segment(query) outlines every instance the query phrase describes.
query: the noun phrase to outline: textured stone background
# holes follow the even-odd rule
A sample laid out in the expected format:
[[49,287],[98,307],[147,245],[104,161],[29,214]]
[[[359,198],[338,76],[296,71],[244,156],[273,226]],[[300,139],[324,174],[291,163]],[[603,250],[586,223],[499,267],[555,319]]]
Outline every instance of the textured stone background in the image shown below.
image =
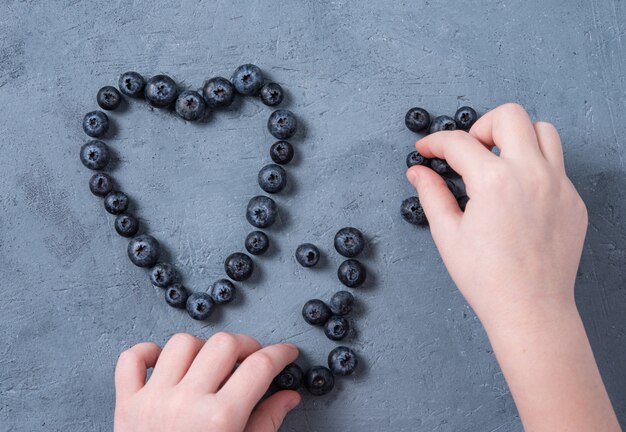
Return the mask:
[[[246,1],[3,1],[0,7],[0,206],[0,431],[109,431],[114,403],[113,370],[119,351],[147,339],[162,343],[178,331],[207,337],[219,329],[250,333],[264,343],[291,342],[302,348],[304,364],[322,363],[334,344],[299,318],[302,303],[312,297],[327,298],[340,287],[334,273],[340,259],[331,246],[334,232],[343,225],[354,225],[366,232],[370,244],[365,261],[372,275],[367,287],[359,291],[358,336],[349,343],[362,355],[364,367],[357,376],[339,381],[337,392],[322,398],[308,397],[287,420],[284,430],[471,431],[516,431],[522,429],[512,400],[480,324],[449,279],[427,231],[408,226],[399,216],[399,202],[413,193],[404,179],[404,160],[417,136],[404,129],[403,115],[410,106],[423,105],[436,114],[451,113],[462,104],[471,104],[482,112],[511,99],[525,105],[533,117],[554,122],[562,133],[568,171],[589,206],[590,225],[577,285],[577,297],[602,373],[622,423],[626,427],[626,314],[624,213],[626,209],[624,158],[626,57],[624,47],[626,4],[623,0],[556,0],[453,2]],[[213,75],[229,76],[238,64],[254,62],[288,90],[287,106],[298,114],[304,126],[295,142],[297,159],[288,169],[291,191],[277,197],[282,213],[281,226],[271,230],[272,254],[255,260],[260,270],[252,283],[241,283],[241,301],[217,314],[215,322],[198,323],[163,303],[162,292],[149,286],[146,273],[127,262],[125,241],[116,235],[100,201],[87,191],[88,172],[78,161],[78,148],[86,139],[79,125],[84,113],[96,107],[95,92],[129,68],[148,75],[164,72],[194,88]],[[194,125],[134,102],[112,116],[116,132],[108,141],[119,157],[113,172],[145,226],[166,245],[172,261],[182,270],[187,286],[201,290],[223,274],[222,263],[227,254],[241,249],[249,228],[243,215],[248,198],[260,192],[255,182],[258,169],[269,160],[267,150],[273,141],[264,127],[270,109],[253,100],[245,100],[230,111],[216,113],[208,124]],[[308,271],[296,265],[291,254],[304,240],[318,244],[325,254],[321,267]]]

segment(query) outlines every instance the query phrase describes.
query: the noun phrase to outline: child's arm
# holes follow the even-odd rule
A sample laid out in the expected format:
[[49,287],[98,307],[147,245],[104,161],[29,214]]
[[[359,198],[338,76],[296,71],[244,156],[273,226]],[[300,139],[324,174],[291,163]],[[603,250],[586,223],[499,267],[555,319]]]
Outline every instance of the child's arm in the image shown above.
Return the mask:
[[[587,226],[587,215],[585,206],[565,172],[560,138],[554,127],[547,123],[532,123],[522,107],[508,103],[488,113],[477,122],[468,133],[457,131],[435,133],[417,142],[416,149],[425,156],[443,158],[463,177],[470,200],[463,214],[442,178],[426,167],[416,166],[408,170],[407,177],[416,188],[428,219],[434,240],[453,279],[484,325],[527,431],[616,431],[620,429],[603,384],[574,301],[574,284]],[[501,150],[500,158],[489,151],[495,145]]]
[[[115,375],[116,397],[115,432],[185,431],[190,432],[220,431],[225,432],[277,432],[286,414],[300,402],[300,395],[294,391],[280,391],[256,406],[267,390],[272,380],[288,364],[294,361],[298,355],[298,351],[293,345],[274,345],[262,348],[256,340],[244,335],[218,333],[205,342],[187,334],[179,334],[172,337],[162,350],[154,343],[141,343],[122,353],[118,362]],[[150,379],[145,383],[148,368],[154,368]],[[234,370],[236,363],[241,364]]]

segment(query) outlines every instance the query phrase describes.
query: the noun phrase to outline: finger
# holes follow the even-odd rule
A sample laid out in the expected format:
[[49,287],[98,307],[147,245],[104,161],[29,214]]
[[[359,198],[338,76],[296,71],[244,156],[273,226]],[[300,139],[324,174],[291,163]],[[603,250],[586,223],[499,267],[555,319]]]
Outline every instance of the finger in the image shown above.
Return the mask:
[[552,124],[545,122],[536,122],[534,125],[539,147],[546,160],[552,166],[565,173],[563,151],[561,141],[557,130]]
[[244,360],[218,393],[220,397],[224,398],[242,410],[241,414],[247,416],[265,393],[273,380],[287,364],[294,362],[298,356],[298,350],[294,345],[280,344],[266,347],[254,353]]
[[140,343],[121,353],[116,366],[115,373],[115,377],[116,399],[121,400],[128,398],[141,389],[145,384],[148,369],[154,367],[161,352],[161,348],[157,345],[153,343]]
[[277,432],[283,422],[286,415],[300,403],[301,398],[297,391],[284,390],[273,395],[258,405],[250,417],[244,432]]
[[194,360],[187,373],[181,382],[198,387],[205,391],[214,393],[224,381],[233,371],[236,364],[242,361],[253,353],[261,349],[261,345],[254,339],[246,335],[232,334],[221,332],[211,337],[204,345]]
[[203,344],[201,340],[189,334],[181,333],[171,337],[164,347],[150,379],[150,383],[156,385],[174,386],[183,378]]
[[469,133],[489,148],[496,146],[501,150],[501,157],[523,158],[536,157],[540,156],[540,153],[536,136],[532,123],[526,111],[519,104],[509,103],[500,106],[482,116],[471,128]]

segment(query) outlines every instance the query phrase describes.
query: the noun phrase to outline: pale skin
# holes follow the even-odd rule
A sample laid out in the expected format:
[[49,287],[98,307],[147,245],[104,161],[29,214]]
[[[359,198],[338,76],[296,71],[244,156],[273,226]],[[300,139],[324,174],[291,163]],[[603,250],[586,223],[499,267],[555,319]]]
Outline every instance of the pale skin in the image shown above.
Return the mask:
[[[469,132],[449,131],[432,134],[416,143],[417,150],[425,156],[445,159],[463,177],[470,199],[463,214],[442,178],[427,167],[417,166],[407,170],[407,178],[416,188],[428,219],[434,241],[453,280],[483,323],[527,431],[621,431],[605,389],[574,301],[574,285],[587,225],[587,214],[585,206],[565,172],[561,142],[556,129],[548,123],[532,123],[523,108],[514,104],[505,104],[484,115]],[[293,345],[274,345],[263,348],[249,336],[218,333],[206,342],[189,335],[175,335],[162,349],[153,343],[140,343],[121,354],[116,370],[115,432],[173,431],[276,432],[288,412],[301,401],[298,392],[280,391],[257,405],[275,376],[299,355]],[[495,144],[501,151],[500,158],[489,151]],[[151,378],[146,381],[147,371],[154,368]]]

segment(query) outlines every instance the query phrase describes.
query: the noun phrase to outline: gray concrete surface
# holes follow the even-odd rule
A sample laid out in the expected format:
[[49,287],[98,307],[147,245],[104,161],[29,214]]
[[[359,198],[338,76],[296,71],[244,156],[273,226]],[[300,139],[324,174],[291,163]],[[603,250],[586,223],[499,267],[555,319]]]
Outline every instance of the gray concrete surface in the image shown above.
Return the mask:
[[[626,3],[621,0],[556,0],[452,2],[245,1],[5,1],[0,6],[0,269],[0,431],[111,431],[114,401],[113,368],[120,351],[142,340],[162,343],[178,331],[207,337],[218,330],[250,333],[264,343],[291,342],[302,348],[304,364],[322,363],[333,344],[299,318],[302,303],[312,297],[326,298],[340,287],[334,273],[340,259],[331,246],[333,233],[343,225],[356,225],[366,233],[370,246],[364,259],[372,276],[367,287],[358,292],[357,336],[349,343],[362,355],[364,367],[357,376],[339,381],[337,391],[325,398],[308,397],[286,422],[284,431],[520,431],[516,409],[480,324],[450,280],[428,234],[401,221],[399,201],[413,193],[404,179],[404,160],[416,137],[403,126],[404,112],[419,104],[441,115],[467,103],[483,112],[511,99],[525,105],[533,117],[554,122],[563,134],[568,171],[589,206],[590,226],[578,279],[577,299],[605,380],[621,421],[626,427],[626,296],[624,262],[626,258],[624,140],[626,132],[624,29]],[[149,286],[145,272],[130,265],[125,253],[126,241],[116,235],[101,202],[88,192],[89,173],[78,161],[78,148],[86,139],[79,126],[84,113],[96,107],[95,92],[129,68],[147,75],[165,72],[194,88],[213,75],[229,76],[237,65],[253,61],[288,90],[287,106],[298,114],[304,127],[294,141],[298,156],[288,170],[292,190],[277,197],[282,213],[281,227],[269,230],[274,246],[270,256],[255,260],[260,270],[252,283],[240,283],[242,301],[217,313],[215,322],[201,324],[166,306],[160,291]],[[224,256],[241,249],[249,228],[244,218],[245,202],[260,191],[254,180],[272,141],[264,126],[270,110],[256,101],[246,100],[231,111],[217,113],[207,124],[193,125],[135,102],[111,116],[117,133],[108,140],[119,158],[113,171],[144,225],[167,246],[168,254],[193,289],[203,289],[222,274]],[[316,242],[325,254],[320,269],[298,268],[291,254],[304,241]]]

